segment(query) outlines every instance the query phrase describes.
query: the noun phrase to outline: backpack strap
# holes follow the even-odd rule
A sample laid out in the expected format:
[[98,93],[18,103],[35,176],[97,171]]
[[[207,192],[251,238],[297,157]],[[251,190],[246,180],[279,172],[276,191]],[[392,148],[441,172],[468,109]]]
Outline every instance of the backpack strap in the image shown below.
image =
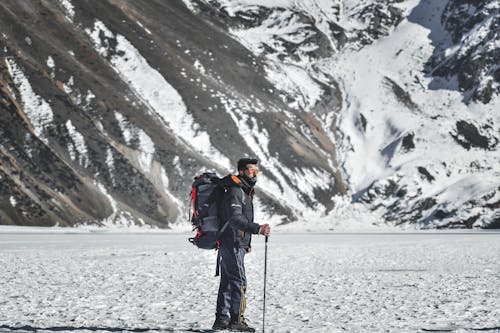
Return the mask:
[[221,257],[220,250],[218,250],[216,262],[216,268],[215,277],[219,276],[220,274],[220,263]]
[[[215,277],[219,276],[220,268],[220,263],[221,257],[219,249],[217,249],[218,251],[217,257],[216,268]],[[217,238],[218,240],[229,224],[229,220],[225,222],[225,223],[222,227],[217,233],[216,239]]]
[[245,197],[245,193],[243,189],[243,188],[240,187],[240,188],[242,195],[242,203],[245,204],[246,204]]

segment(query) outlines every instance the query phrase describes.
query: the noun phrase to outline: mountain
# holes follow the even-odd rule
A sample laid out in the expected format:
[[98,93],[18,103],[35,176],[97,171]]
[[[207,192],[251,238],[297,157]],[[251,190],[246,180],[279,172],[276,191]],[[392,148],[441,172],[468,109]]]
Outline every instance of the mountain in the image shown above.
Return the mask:
[[429,227],[500,227],[500,174],[498,144],[500,136],[498,42],[499,4],[468,1],[378,1],[266,0],[100,1],[36,1],[29,2],[7,1],[0,2],[0,181],[0,224],[35,225],[146,225],[164,227],[186,224],[190,186],[193,176],[212,169],[223,175],[234,171],[237,158],[254,155],[261,161],[256,204],[258,220],[315,224],[319,219],[333,225],[341,218],[367,217],[367,223]]

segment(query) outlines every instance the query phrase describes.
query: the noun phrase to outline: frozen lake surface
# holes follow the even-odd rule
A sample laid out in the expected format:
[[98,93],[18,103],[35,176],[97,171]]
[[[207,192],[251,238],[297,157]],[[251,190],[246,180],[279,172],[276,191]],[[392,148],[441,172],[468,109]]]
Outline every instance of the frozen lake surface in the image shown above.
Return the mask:
[[[273,234],[269,241],[268,259],[266,332],[500,332],[500,233],[427,233],[365,234]],[[58,234],[46,233],[0,233],[0,332],[121,331],[186,332],[211,328],[214,316],[218,279],[214,277],[216,252],[198,250],[186,241],[188,234],[120,234],[98,233]],[[246,257],[247,276],[249,281],[246,318],[261,331],[264,254],[264,239],[255,236],[253,252]]]

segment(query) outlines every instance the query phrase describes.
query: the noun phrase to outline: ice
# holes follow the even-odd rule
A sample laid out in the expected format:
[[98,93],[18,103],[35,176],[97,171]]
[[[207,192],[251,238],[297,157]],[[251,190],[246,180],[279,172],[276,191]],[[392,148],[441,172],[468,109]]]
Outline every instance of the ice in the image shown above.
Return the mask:
[[[500,282],[500,233],[441,233],[287,234],[274,232],[269,239],[268,249],[266,311],[266,332],[418,332],[444,329],[455,333],[483,330],[493,331],[500,326],[500,291],[497,287]],[[187,242],[188,234],[166,234],[153,232],[148,234],[87,233],[80,234],[14,233],[0,233],[0,249],[2,253],[0,277],[2,282],[0,330],[4,332],[39,329],[72,331],[99,328],[103,331],[141,330],[186,332],[190,329],[210,329],[214,317],[218,279],[213,277],[216,256],[214,251],[199,250]],[[263,237],[254,237],[253,251],[245,257],[248,282],[246,317],[250,324],[260,330],[262,323],[264,248]]]

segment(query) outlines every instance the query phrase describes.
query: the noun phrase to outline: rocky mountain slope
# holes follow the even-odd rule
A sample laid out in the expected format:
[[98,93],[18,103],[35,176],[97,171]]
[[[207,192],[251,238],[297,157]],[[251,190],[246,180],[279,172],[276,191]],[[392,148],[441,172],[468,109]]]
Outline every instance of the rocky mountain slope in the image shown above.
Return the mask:
[[193,176],[208,169],[223,175],[234,171],[234,162],[245,154],[261,159],[257,218],[277,222],[315,223],[320,220],[333,225],[339,218],[365,216],[368,223],[413,224],[422,227],[498,227],[500,223],[500,175],[498,145],[500,137],[498,43],[499,4],[452,0],[446,2],[385,0],[377,1],[267,0],[99,1],[44,0],[23,2],[5,0],[0,5],[0,224],[39,225],[150,225],[164,227],[186,222],[189,188]]

